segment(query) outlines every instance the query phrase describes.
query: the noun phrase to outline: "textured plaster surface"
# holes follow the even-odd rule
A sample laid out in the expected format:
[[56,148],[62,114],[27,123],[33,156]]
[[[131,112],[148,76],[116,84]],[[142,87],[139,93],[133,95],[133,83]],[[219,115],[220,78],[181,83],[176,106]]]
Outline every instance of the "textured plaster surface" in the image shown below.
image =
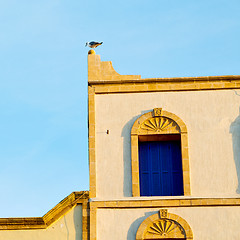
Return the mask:
[[81,240],[82,238],[82,209],[81,205],[78,205],[66,214],[63,217],[53,224],[46,229],[32,230],[16,230],[4,231],[0,231],[0,240],[35,240],[51,240]]
[[[131,128],[134,122],[140,115],[159,107],[178,116],[183,120],[187,127],[188,133],[190,168],[190,176],[192,196],[206,197],[217,196],[222,197],[233,196],[237,196],[240,172],[238,152],[240,151],[238,142],[240,142],[240,122],[239,118],[240,92],[233,90],[221,90],[217,91],[200,91],[145,93],[117,94],[110,94],[96,95],[96,142],[97,182],[97,198],[108,199],[131,197],[131,161],[130,136]],[[109,129],[109,134],[105,133]]]

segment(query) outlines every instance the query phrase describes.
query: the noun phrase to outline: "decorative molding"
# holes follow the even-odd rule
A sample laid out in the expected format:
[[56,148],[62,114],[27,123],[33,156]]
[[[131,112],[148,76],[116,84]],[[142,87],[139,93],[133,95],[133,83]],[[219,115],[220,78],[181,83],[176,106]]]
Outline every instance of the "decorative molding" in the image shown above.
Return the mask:
[[184,230],[182,226],[176,222],[170,219],[159,219],[148,226],[148,230],[147,230],[145,235],[145,239],[152,239],[156,237],[157,239],[174,238],[178,237],[176,238],[186,238],[186,235]]
[[184,219],[177,215],[169,213],[167,218],[161,218],[161,212],[150,216],[143,221],[139,227],[137,232],[136,235],[136,240],[140,240],[167,239],[184,239],[188,240],[193,239],[193,236],[192,231],[189,225]]
[[151,132],[158,133],[166,132],[167,131],[173,133],[180,133],[180,131],[179,127],[176,123],[176,122],[171,119],[164,117],[153,117],[151,118],[146,120],[140,125],[139,129],[139,133],[143,133],[143,131]]
[[[95,87],[95,94],[131,93],[167,92],[182,91],[198,91],[215,90],[240,89],[240,75],[218,76],[192,77],[163,78],[155,78],[141,79],[141,76],[128,75],[124,75],[108,74],[107,76],[100,74],[99,77],[99,72],[100,64],[95,61],[91,71],[89,71],[89,85]],[[91,56],[99,56],[97,55],[88,55]],[[109,72],[109,70],[106,71]]]
[[153,113],[153,114],[156,118],[156,116],[161,116],[162,112],[162,108],[154,108]]
[[[89,83],[92,85],[113,85],[115,86],[119,84],[131,86],[136,85],[136,89],[129,89],[129,91],[137,90],[139,91],[138,85],[147,87],[147,84],[155,84],[160,90],[164,90],[159,86],[165,86],[169,91],[173,85],[182,89],[189,90],[193,88],[195,89],[202,90],[206,88],[216,88],[219,82],[219,87],[224,88],[234,87],[239,88],[238,84],[240,80],[240,75],[211,76],[191,77],[184,77],[162,78],[136,78],[141,75],[129,75],[132,76],[138,76],[130,79],[121,78],[118,80],[101,80],[95,81],[93,80]],[[158,90],[155,86],[154,90],[153,87],[147,90],[150,91]],[[169,84],[171,87],[167,87]],[[122,76],[127,76],[125,75],[119,75]],[[174,87],[172,90],[175,90]],[[198,88],[198,84],[200,84],[199,86]],[[154,85],[149,85],[152,86]]]
[[168,210],[166,209],[162,209],[159,211],[160,217],[161,218],[167,218],[168,216]]
[[[160,208],[164,207],[173,208],[178,208],[207,207],[221,207],[232,206],[239,207],[240,205],[240,197],[238,198],[195,198],[187,197],[189,198],[184,197],[184,198],[180,197],[178,198],[174,197],[173,199],[157,199],[149,197],[146,197],[149,199],[144,199],[144,200],[141,198],[137,200],[133,198],[132,200],[103,201],[99,201],[95,200],[89,203],[94,208],[101,208],[99,209],[107,208],[111,209],[132,208],[130,209],[139,208]],[[160,214],[162,214],[160,211],[159,218],[169,218],[169,216],[165,217]]]

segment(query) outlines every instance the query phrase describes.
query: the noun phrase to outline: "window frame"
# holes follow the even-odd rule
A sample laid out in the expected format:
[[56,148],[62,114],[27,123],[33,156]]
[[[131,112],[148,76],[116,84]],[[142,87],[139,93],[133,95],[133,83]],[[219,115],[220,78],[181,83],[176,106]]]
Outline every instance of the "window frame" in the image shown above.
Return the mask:
[[[187,129],[185,123],[178,117],[175,114],[162,110],[162,108],[154,108],[153,111],[148,112],[140,116],[134,123],[131,130],[131,155],[132,177],[132,197],[140,197],[140,191],[139,168],[139,152],[138,146],[139,138],[152,139],[154,135],[178,134],[180,135],[181,143],[182,170],[183,172],[183,185],[184,195],[190,195],[190,178],[189,165],[188,142],[188,138]],[[152,126],[152,123],[156,124],[154,123],[157,122],[157,126]],[[159,124],[159,121],[164,122]]]

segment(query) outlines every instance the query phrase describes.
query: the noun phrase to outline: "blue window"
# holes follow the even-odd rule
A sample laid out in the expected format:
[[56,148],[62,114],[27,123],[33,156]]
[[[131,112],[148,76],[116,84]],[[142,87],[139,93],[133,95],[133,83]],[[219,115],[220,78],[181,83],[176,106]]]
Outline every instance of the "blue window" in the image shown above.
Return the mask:
[[175,196],[184,195],[183,188],[183,177],[182,168],[181,149],[181,145],[180,141],[157,141],[153,142],[139,142],[139,163],[140,185],[140,196]]

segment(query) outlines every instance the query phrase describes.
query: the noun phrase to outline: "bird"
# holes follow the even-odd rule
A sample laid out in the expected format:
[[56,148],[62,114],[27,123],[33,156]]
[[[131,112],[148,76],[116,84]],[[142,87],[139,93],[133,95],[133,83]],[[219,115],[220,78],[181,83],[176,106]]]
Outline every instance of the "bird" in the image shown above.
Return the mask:
[[95,48],[99,46],[100,44],[101,46],[103,42],[98,42],[93,41],[89,42],[86,42],[85,48],[87,46],[91,48]]

